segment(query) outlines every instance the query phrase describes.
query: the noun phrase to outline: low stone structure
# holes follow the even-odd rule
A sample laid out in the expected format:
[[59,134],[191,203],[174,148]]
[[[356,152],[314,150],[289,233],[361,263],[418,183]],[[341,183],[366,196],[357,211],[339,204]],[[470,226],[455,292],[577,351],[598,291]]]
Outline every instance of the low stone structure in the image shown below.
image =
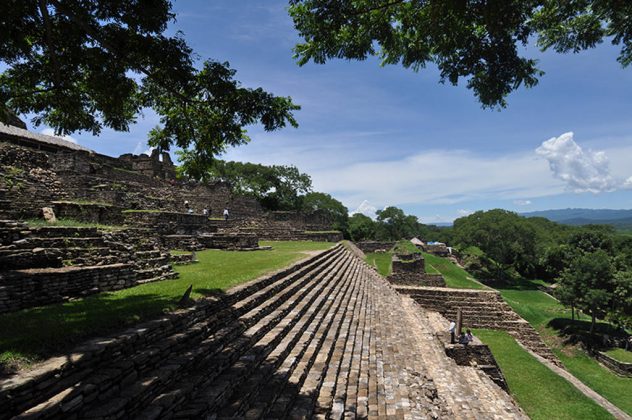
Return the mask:
[[38,418],[204,418],[208,416],[262,418],[341,418],[345,415],[360,418],[456,418],[465,412],[475,418],[523,419],[527,418],[508,394],[474,368],[457,364],[445,355],[442,345],[430,331],[422,313],[411,306],[413,302],[395,292],[386,281],[351,253],[338,246],[278,272],[236,287],[221,296],[202,299],[189,308],[177,311],[110,336],[85,342],[65,355],[47,360],[29,372],[0,380],[0,420],[18,416]]
[[113,232],[101,232],[95,228],[75,227],[46,227],[30,228],[25,224],[8,220],[0,220],[0,312],[8,312],[30,307],[54,303],[105,291],[116,290],[154,281],[177,277],[169,263],[168,256],[158,245],[155,239],[143,229],[130,229]]
[[71,219],[83,222],[107,225],[122,225],[126,221],[122,212],[123,208],[104,203],[87,203],[68,201],[52,201],[57,217],[64,219]]
[[395,242],[389,242],[367,241],[359,241],[361,242],[356,242],[356,246],[365,253],[380,252],[387,252],[395,246]]
[[600,351],[588,350],[592,357],[593,357],[609,369],[622,376],[632,377],[632,363],[627,363],[619,361]]
[[441,274],[430,274],[425,272],[425,260],[421,254],[416,253],[412,254],[396,254],[392,256],[392,272],[387,278],[391,283],[399,285],[423,286],[442,287],[446,285],[445,280]]
[[446,318],[455,320],[459,309],[462,313],[464,328],[483,328],[503,330],[508,332],[518,341],[535,353],[556,364],[561,365],[559,360],[542,340],[539,335],[528,322],[515,313],[496,290],[455,289],[442,287],[399,286],[394,286],[398,292],[409,296],[421,306],[425,308],[439,313]]
[[35,306],[39,306],[66,301],[72,298],[83,297],[92,294],[126,288],[136,285],[136,276],[130,264],[112,264],[103,266],[42,268],[15,270],[2,273],[0,281],[0,313],[14,311]]

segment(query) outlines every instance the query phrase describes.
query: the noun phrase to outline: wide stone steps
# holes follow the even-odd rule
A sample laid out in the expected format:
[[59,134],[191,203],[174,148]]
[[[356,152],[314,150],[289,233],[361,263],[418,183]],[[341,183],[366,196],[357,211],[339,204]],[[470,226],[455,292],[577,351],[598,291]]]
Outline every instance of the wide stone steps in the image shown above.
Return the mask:
[[521,418],[522,414],[509,397],[488,378],[473,368],[458,366],[446,356],[419,307],[413,307],[382,278],[363,262],[340,245],[287,269],[232,289],[224,295],[205,299],[190,308],[138,326],[121,334],[81,346],[55,368],[13,381],[0,381],[0,420],[17,415],[23,418],[138,418],[143,419],[226,418]]
[[[175,413],[175,417],[194,416],[216,412],[220,415],[243,415],[243,411],[248,407],[247,401],[262,383],[263,378],[269,377],[287,354],[292,350],[307,328],[323,327],[323,321],[333,308],[338,308],[348,286],[342,279],[352,263],[356,263],[347,257],[340,266],[328,273],[321,283],[326,287],[321,290],[322,286],[310,293],[310,298],[301,300],[297,306],[293,301],[289,305],[292,311],[243,355],[228,369],[206,387],[198,391],[196,397],[180,410]],[[323,334],[312,334],[315,340],[320,340]],[[264,385],[267,394],[271,391],[268,383]],[[253,371],[256,371],[253,376],[248,377]]]
[[[128,379],[129,384],[139,384],[135,380],[144,373],[158,367],[158,373],[154,380],[147,382],[147,388],[150,392],[156,381],[163,382],[171,376],[169,368],[161,369],[165,357],[177,351],[178,347],[194,349],[200,349],[199,343],[211,337],[209,344],[216,344],[220,348],[247,328],[247,322],[253,323],[270,312],[275,307],[269,295],[263,293],[253,298],[251,293],[259,288],[267,288],[271,286],[278,288],[289,287],[299,288],[305,283],[295,281],[302,276],[307,279],[311,278],[327,267],[330,259],[340,255],[340,247],[320,255],[296,266],[292,269],[283,271],[276,275],[245,285],[225,298],[226,304],[215,304],[219,310],[201,318],[198,314],[190,320],[194,323],[185,323],[186,329],[173,331],[167,335],[154,333],[148,337],[137,353],[122,354],[117,350],[118,357],[104,361],[104,365],[99,370],[100,374],[95,375],[89,380],[84,379],[96,366],[91,366],[85,369],[72,369],[72,366],[65,367],[64,372],[75,371],[68,377],[44,387],[26,380],[23,386],[11,387],[5,393],[18,409],[28,402],[20,400],[19,395],[28,396],[28,391],[33,385],[38,387],[38,396],[29,398],[28,403],[40,404],[32,408],[33,412],[43,414],[49,413],[54,417],[59,408],[73,396],[97,398],[92,390],[99,390],[99,398],[105,401],[111,400],[115,383],[125,379],[124,375],[134,372],[135,377]],[[229,303],[245,296],[250,304],[236,308],[230,307]],[[249,317],[249,321],[239,323],[236,319],[240,316]],[[284,293],[279,293],[276,306],[281,305]],[[118,411],[115,405],[109,404],[108,410]],[[99,406],[98,399],[88,407]],[[122,397],[115,400],[119,404],[126,399]],[[141,335],[149,328],[140,327]],[[266,309],[259,310],[258,305],[265,305]],[[0,403],[4,393],[0,390]],[[126,401],[119,409],[129,405]],[[84,381],[75,383],[73,378]],[[146,388],[141,386],[141,392]],[[132,396],[135,391],[129,391]],[[124,334],[121,339],[125,342]],[[162,327],[155,332],[159,333]]]

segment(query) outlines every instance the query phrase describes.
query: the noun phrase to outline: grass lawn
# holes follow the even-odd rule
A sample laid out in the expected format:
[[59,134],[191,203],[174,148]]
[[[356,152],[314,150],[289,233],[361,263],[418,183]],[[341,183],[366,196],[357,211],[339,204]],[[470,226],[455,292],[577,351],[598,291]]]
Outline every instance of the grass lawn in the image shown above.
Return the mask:
[[28,219],[23,221],[30,227],[57,227],[55,226],[64,227],[81,227],[96,228],[100,230],[109,231],[120,230],[125,228],[123,226],[113,225],[108,225],[96,223],[86,222],[65,218],[58,218],[55,223],[50,223],[43,219]]
[[382,253],[366,253],[366,262],[370,265],[376,267],[378,271],[381,275],[385,277],[391,274],[392,268],[392,262],[391,260],[392,254],[387,252]]
[[504,331],[478,330],[474,333],[486,344],[490,347],[507,380],[511,393],[518,402],[523,410],[533,419],[608,419],[613,418],[608,412],[585,396],[568,382],[554,373],[519,346],[511,336]]
[[[579,348],[564,345],[563,338],[558,336],[559,326],[572,324],[570,310],[561,305],[558,301],[545,293],[536,289],[537,282],[532,282],[525,280],[518,285],[511,288],[498,289],[503,297],[516,312],[530,323],[540,334],[545,342],[549,345],[564,364],[567,370],[588,386],[603,396],[621,409],[632,415],[632,378],[625,378],[617,375],[601,365]],[[575,324],[588,324],[589,317],[583,316]],[[603,324],[598,325],[603,328]]]
[[234,251],[207,250],[196,253],[200,263],[175,267],[180,274],[180,279],[156,282],[114,292],[101,293],[75,301],[24,310],[12,313],[0,315],[0,365],[27,365],[51,354],[69,349],[86,338],[105,334],[143,320],[155,317],[173,308],[189,285],[193,284],[193,299],[227,289],[232,286],[255,278],[273,270],[279,269],[307,256],[307,252],[327,249],[334,244],[319,242],[262,242],[261,245],[271,245],[273,250],[244,252]]
[[607,355],[621,362],[628,363],[632,363],[632,351],[626,351],[626,350],[622,348],[618,348],[616,349],[611,349],[605,352]]
[[429,273],[441,273],[445,279],[447,287],[452,288],[477,289],[486,289],[487,287],[482,284],[475,281],[471,275],[448,259],[440,257],[427,253],[423,253],[425,260],[426,271]]

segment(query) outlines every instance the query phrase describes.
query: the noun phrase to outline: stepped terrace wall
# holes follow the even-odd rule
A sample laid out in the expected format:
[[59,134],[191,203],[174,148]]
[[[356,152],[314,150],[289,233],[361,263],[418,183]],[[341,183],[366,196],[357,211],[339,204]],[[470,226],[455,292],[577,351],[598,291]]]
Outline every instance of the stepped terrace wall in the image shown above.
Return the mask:
[[421,254],[407,254],[405,255],[393,255],[392,260],[392,273],[387,278],[392,284],[401,285],[422,286],[441,287],[445,287],[446,283],[445,280],[441,274],[430,274],[425,272],[425,260]]
[[528,348],[534,352],[558,365],[562,364],[540,337],[530,324],[513,311],[509,305],[503,300],[499,292],[491,290],[455,289],[440,287],[394,286],[398,292],[409,296],[424,308],[437,312],[449,319],[456,320],[458,309],[462,310],[463,328],[485,328],[502,330],[506,331]]
[[[106,338],[93,340],[75,349],[71,355],[52,359],[27,374],[0,381],[0,420],[14,416],[84,418],[204,418],[208,416],[248,418],[335,418],[352,417],[453,418],[464,411],[480,418],[525,418],[509,396],[475,370],[457,366],[441,352],[435,351],[436,344],[426,331],[421,335],[411,334],[415,326],[424,327],[409,315],[401,297],[359,259],[337,246],[290,268],[230,290],[225,295],[203,299],[191,308],[174,313]],[[426,370],[434,363],[439,364],[438,370],[460,379],[448,392],[442,384],[441,392]]]
[[16,270],[3,273],[0,282],[0,313],[12,311],[35,306],[40,306],[65,301],[74,297],[81,297],[105,291],[116,290],[133,286],[136,282],[136,276],[130,265],[122,264],[114,264],[105,266],[49,268]]
[[394,247],[395,242],[388,242],[366,241],[359,241],[361,242],[356,242],[356,246],[365,253],[370,253],[380,251],[387,251]]

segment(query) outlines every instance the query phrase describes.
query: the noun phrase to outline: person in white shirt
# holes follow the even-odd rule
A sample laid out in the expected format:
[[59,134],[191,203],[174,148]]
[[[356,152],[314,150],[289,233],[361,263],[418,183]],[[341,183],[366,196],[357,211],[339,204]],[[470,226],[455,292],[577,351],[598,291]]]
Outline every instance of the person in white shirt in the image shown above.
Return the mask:
[[450,334],[450,342],[451,344],[455,344],[455,335],[456,323],[452,320],[450,320],[450,322],[448,330]]

